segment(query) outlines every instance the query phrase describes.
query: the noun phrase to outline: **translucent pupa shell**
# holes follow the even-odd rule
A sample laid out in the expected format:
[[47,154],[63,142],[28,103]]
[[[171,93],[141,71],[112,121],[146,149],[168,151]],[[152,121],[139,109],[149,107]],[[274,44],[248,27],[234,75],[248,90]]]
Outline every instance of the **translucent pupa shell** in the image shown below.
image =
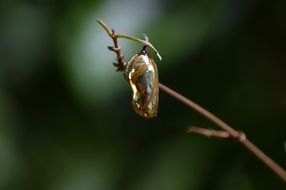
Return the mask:
[[156,64],[153,59],[149,57],[144,47],[143,50],[137,54],[133,56],[129,62],[126,65],[124,72],[124,76],[131,88],[133,93],[132,100],[133,107],[135,112],[144,118],[149,119],[156,117],[157,115],[159,99],[159,85],[158,72]]

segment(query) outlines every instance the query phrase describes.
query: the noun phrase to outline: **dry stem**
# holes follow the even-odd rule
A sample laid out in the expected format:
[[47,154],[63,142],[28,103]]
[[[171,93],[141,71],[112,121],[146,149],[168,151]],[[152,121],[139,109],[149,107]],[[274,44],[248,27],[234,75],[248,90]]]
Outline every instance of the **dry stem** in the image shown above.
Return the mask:
[[201,128],[201,127],[192,126],[192,127],[187,128],[187,131],[188,133],[192,133],[205,136],[208,137],[226,138],[230,138],[230,137],[229,133],[225,132],[226,131],[221,131],[210,129]]
[[[286,183],[286,171],[263,152],[250,141],[247,139],[245,134],[234,129],[232,127],[216,116],[196,103],[173,90],[163,84],[159,83],[160,90],[182,103],[191,108],[222,129],[224,131],[216,131],[216,130],[200,128],[196,127],[192,127],[187,130],[187,132],[192,133],[199,134],[205,136],[211,137],[226,138],[231,138],[236,140],[240,143],[267,166],[278,176]],[[110,30],[108,26],[102,21],[98,19],[97,21],[105,30],[112,39],[114,44],[114,47],[109,46],[108,49],[116,53],[118,63],[114,63],[114,66],[117,67],[117,71],[122,71],[126,63],[118,42],[118,38],[123,38],[131,40],[140,43],[149,47],[153,49],[157,53],[160,59],[160,56],[157,51],[152,45],[152,44],[145,40],[141,40],[135,37],[123,34],[116,34],[114,30]]]
[[232,138],[236,140],[240,143],[252,153],[267,166],[278,176],[285,182],[286,182],[286,171],[263,152],[250,141],[246,138],[245,134],[242,132],[237,131],[227,124],[222,120],[199,105],[189,99],[185,97],[173,90],[162,84],[158,84],[160,85],[160,90],[173,97],[182,103],[193,109],[200,114],[210,121],[212,122],[229,134],[230,138]]

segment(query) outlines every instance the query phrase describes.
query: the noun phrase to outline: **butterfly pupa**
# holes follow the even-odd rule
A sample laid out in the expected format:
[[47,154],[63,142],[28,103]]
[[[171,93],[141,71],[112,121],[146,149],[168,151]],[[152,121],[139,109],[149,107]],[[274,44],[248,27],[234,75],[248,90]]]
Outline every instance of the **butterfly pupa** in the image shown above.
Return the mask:
[[158,72],[156,64],[154,60],[150,58],[146,50],[146,46],[144,46],[142,50],[131,58],[131,60],[126,64],[124,72],[124,76],[131,88],[133,93],[132,97],[132,101],[133,107],[135,112],[144,118],[149,119],[153,118],[157,116],[159,100],[159,83]]

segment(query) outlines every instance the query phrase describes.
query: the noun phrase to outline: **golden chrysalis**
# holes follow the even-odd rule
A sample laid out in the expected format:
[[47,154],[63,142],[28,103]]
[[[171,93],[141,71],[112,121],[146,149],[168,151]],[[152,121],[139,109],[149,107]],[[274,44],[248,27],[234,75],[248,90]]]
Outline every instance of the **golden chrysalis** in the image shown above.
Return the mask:
[[159,85],[158,72],[156,64],[152,58],[150,58],[146,50],[146,46],[144,46],[142,50],[137,54],[132,57],[130,61],[126,64],[124,72],[124,76],[131,88],[133,93],[132,100],[133,107],[136,113],[144,118],[149,119],[156,117],[157,115],[159,99]]

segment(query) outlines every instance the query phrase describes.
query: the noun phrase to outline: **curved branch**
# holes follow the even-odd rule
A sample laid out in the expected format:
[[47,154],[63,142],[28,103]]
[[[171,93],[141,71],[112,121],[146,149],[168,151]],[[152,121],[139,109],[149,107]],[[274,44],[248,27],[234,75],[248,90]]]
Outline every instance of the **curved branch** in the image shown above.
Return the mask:
[[105,30],[112,39],[116,39],[121,38],[126,39],[139,43],[152,49],[156,54],[160,60],[161,62],[162,58],[156,48],[146,39],[147,40],[142,40],[136,37],[130,35],[122,34],[116,33],[118,34],[113,33],[113,31],[109,29],[109,28],[102,20],[98,19],[97,20],[97,21]]
[[180,102],[191,108],[203,116],[207,119],[215,124],[219,127],[221,128],[230,135],[230,137],[236,140],[240,143],[252,153],[267,166],[278,176],[285,182],[286,182],[286,171],[279,165],[268,156],[251,142],[251,141],[248,140],[243,132],[236,131],[236,130],[219,118],[210,112],[191,100],[185,97],[173,90],[162,84],[160,84],[160,90],[164,92],[170,96],[174,98]]
[[[218,131],[199,128],[192,128],[192,130],[189,129],[188,132],[193,133],[199,134],[207,136],[222,137],[227,138],[225,137],[231,138],[236,140],[240,143],[267,166],[278,176],[286,183],[286,171],[279,165],[257,147],[253,143],[247,139],[245,134],[234,129],[229,125],[219,118],[210,112],[191,100],[187,98],[175,91],[164,85],[159,83],[160,90],[170,96],[174,98],[180,102],[191,108],[222,129],[224,131]],[[99,19],[96,21],[104,28],[107,33],[112,39],[114,43],[114,47],[107,47],[112,51],[116,52],[118,63],[113,64],[116,66],[118,71],[122,71],[126,63],[118,43],[118,38],[123,38],[131,40],[140,43],[149,47],[153,49],[157,54],[160,59],[160,56],[155,48],[146,40],[142,40],[135,37],[123,34],[115,34],[114,30],[110,30],[108,26],[102,21]]]

